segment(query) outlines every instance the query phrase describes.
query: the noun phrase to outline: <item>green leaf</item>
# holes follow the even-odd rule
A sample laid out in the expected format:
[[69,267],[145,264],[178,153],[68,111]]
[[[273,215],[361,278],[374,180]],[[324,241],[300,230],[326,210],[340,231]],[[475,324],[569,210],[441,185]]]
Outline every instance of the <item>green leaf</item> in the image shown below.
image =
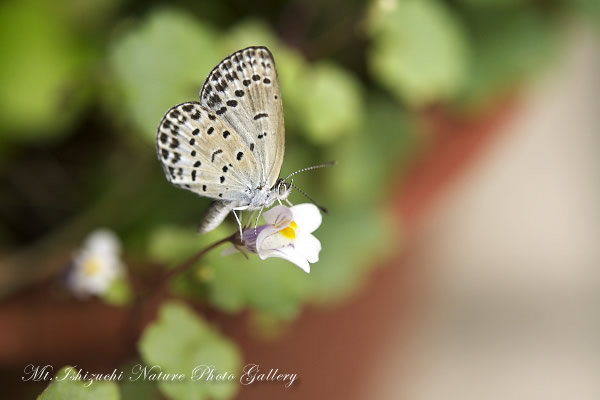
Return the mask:
[[413,1],[390,0],[385,2],[375,2],[370,16],[369,33],[374,41],[368,59],[370,70],[374,78],[398,97],[412,106],[421,106],[442,100],[448,100],[454,98],[464,84],[467,77],[469,56],[466,35],[459,19],[441,2],[429,0]]
[[112,282],[110,286],[101,296],[104,301],[108,303],[113,305],[120,306],[125,305],[130,303],[133,297],[132,290],[128,280],[124,276],[116,279]]
[[2,57],[0,64],[0,116],[0,140],[4,138],[21,141],[35,141],[39,145],[41,140],[52,139],[69,132],[67,128],[76,118],[89,99],[91,91],[89,69],[97,54],[92,46],[84,46],[84,43],[59,14],[51,2],[35,0],[13,1],[2,2],[0,6],[0,53]]
[[73,400],[119,400],[120,396],[118,387],[116,383],[111,381],[94,381],[88,386],[87,381],[77,380],[71,380],[67,375],[68,371],[75,370],[74,367],[66,366],[59,371],[53,381],[38,398],[38,400],[62,400],[66,399]]
[[328,204],[361,207],[373,207],[389,193],[390,182],[395,182],[402,168],[415,156],[418,140],[415,118],[405,110],[401,109],[396,103],[382,96],[370,95],[366,99],[366,117],[357,134],[337,143],[329,149],[327,159],[334,159],[338,161],[336,166],[327,170],[325,176],[325,181],[322,185]]
[[216,241],[231,235],[233,228],[227,223],[223,223],[213,231],[209,233],[201,235],[197,233],[195,229],[168,225],[157,226],[151,233],[148,243],[148,254],[155,260],[163,263],[172,265],[183,261],[195,254]]
[[314,65],[303,75],[303,79],[296,83],[302,90],[302,97],[300,113],[302,125],[310,140],[317,144],[327,144],[337,141],[342,136],[351,134],[357,130],[362,120],[364,112],[364,106],[362,100],[362,91],[360,85],[353,75],[333,64],[322,62]]
[[168,108],[186,101],[198,100],[198,95],[206,77],[212,69],[221,59],[217,48],[217,35],[213,28],[206,23],[200,22],[181,12],[163,10],[154,13],[135,28],[116,41],[111,50],[110,63],[122,97],[122,106],[117,110],[132,119],[142,137],[150,143],[154,144],[157,126]]
[[333,205],[330,215],[325,216],[321,227],[313,234],[323,243],[319,261],[311,266],[310,275],[288,261],[277,258],[262,260],[255,254],[250,254],[247,259],[240,255],[232,255],[224,257],[216,253],[210,254],[202,261],[202,265],[211,265],[213,276],[206,283],[207,295],[211,303],[225,311],[236,312],[247,308],[267,313],[275,317],[288,320],[296,317],[305,304],[316,301],[323,302],[338,301],[352,294],[360,286],[366,273],[372,268],[377,257],[385,257],[390,249],[398,230],[389,225],[390,216],[374,207],[342,207]]
[[491,100],[510,92],[520,83],[530,77],[548,62],[555,53],[556,49],[556,38],[551,20],[538,10],[532,7],[521,7],[517,9],[502,12],[498,10],[491,12],[480,11],[469,14],[469,22],[471,26],[473,41],[473,58],[471,70],[471,76],[464,90],[460,99],[465,106],[474,107],[483,107]]
[[223,336],[195,313],[185,305],[173,301],[162,306],[159,312],[158,320],[147,327],[138,345],[141,354],[147,366],[159,366],[162,373],[185,374],[186,378],[179,382],[170,382],[160,381],[158,385],[161,391],[170,399],[181,400],[193,399],[197,400],[208,399],[230,399],[236,392],[239,384],[235,379],[231,381],[203,380],[191,381],[192,371],[198,366],[206,365],[215,367],[215,375],[224,373],[233,374],[239,376],[238,372],[241,368],[241,356],[239,350],[233,342]]
[[273,258],[262,260],[256,255],[250,254],[247,259],[239,254],[230,255],[225,257],[217,253],[211,253],[203,262],[212,267],[213,277],[207,283],[207,295],[211,303],[226,311],[235,312],[248,308],[263,311],[281,318],[288,319],[294,318],[308,297],[312,275],[307,274],[295,265],[283,259]]
[[[148,380],[141,380],[131,381],[128,379],[124,379],[120,386],[122,398],[126,400],[162,400],[165,398],[161,396],[157,387],[154,383]],[[130,367],[128,371],[132,371]],[[135,365],[134,363],[131,367]]]
[[582,17],[586,18],[593,24],[596,29],[596,33],[600,33],[599,29],[600,27],[600,3],[596,0],[575,0],[567,3],[575,12],[579,13]]
[[482,7],[480,8],[488,7],[493,9],[496,8],[509,8],[517,6],[526,3],[533,3],[535,0],[459,0],[466,5],[474,7]]
[[400,228],[391,224],[394,219],[383,207],[341,207],[334,210],[327,216],[323,225],[317,232],[317,236],[321,240],[323,248],[320,255],[320,260],[311,268],[311,301],[323,304],[329,304],[341,301],[353,294],[364,284],[366,275],[376,264],[380,260],[386,259],[394,247],[397,251],[402,242],[399,235]]

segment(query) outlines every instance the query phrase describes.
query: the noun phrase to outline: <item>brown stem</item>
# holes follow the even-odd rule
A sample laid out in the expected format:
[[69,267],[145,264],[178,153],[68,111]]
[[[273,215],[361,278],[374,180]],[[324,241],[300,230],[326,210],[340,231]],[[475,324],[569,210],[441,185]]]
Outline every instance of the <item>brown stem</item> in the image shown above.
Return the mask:
[[227,242],[233,242],[235,237],[238,234],[234,234],[234,235],[221,239],[205,248],[187,260],[183,262],[177,266],[168,270],[160,281],[159,285],[156,289],[156,294],[162,294],[165,290],[172,279],[176,276],[184,272],[193,265],[202,257],[210,251],[215,248]]
[[227,242],[236,243],[237,233],[219,240],[208,246],[177,266],[166,271],[155,288],[144,295],[137,295],[134,303],[131,308],[132,318],[129,319],[128,327],[126,329],[133,341],[137,341],[140,331],[150,319],[152,319],[158,307],[166,295],[168,286],[172,279],[187,270],[192,266],[202,257],[215,248]]

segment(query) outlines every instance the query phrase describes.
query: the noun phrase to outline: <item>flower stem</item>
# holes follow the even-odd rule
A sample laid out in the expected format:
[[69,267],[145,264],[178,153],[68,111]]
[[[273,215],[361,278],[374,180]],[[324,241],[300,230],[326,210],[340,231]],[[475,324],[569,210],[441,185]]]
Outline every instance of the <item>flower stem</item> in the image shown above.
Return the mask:
[[162,291],[174,277],[182,273],[188,269],[192,266],[202,257],[210,251],[224,243],[228,242],[232,242],[235,235],[231,235],[233,236],[226,237],[215,242],[197,253],[188,259],[177,266],[170,269],[166,272],[159,285],[158,291]]
[[138,336],[145,323],[152,318],[162,301],[166,295],[168,286],[172,279],[184,272],[194,265],[199,259],[215,248],[227,242],[235,243],[236,234],[221,239],[208,246],[180,264],[168,270],[153,289],[143,295],[138,294],[131,308],[132,316],[129,320],[127,331],[133,333],[133,341]]

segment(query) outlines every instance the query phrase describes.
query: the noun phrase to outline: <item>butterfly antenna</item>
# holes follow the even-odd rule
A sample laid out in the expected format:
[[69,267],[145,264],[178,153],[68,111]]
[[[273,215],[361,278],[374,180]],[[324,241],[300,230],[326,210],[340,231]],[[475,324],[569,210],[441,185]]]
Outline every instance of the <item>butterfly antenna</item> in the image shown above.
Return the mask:
[[[286,181],[291,177],[299,173],[311,170],[327,167],[332,166],[336,164],[336,161],[332,161],[325,163],[303,168],[294,172],[290,174],[284,179],[282,180]],[[298,190],[302,192],[299,188]]]
[[328,214],[328,210],[324,207],[321,206],[314,201],[308,194],[298,187],[296,185],[290,184],[290,186],[297,190],[302,194],[316,206],[320,209],[323,213]]

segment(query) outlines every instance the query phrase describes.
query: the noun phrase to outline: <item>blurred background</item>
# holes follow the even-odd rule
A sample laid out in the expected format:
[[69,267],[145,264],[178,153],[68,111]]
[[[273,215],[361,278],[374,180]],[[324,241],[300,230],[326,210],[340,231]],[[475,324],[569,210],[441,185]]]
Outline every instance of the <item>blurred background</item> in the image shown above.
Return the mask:
[[[170,384],[146,382],[95,383],[96,391],[53,384],[42,398],[71,398],[79,390],[88,399],[258,399],[271,398],[424,399],[600,399],[600,270],[600,7],[596,1],[471,0],[287,1],[173,1],[98,0],[88,1],[8,0],[0,5],[0,381],[11,399],[37,398],[50,382],[22,382],[27,364],[75,365],[91,372],[128,371],[135,363],[160,364],[165,372],[185,372],[202,363],[238,374],[249,363],[299,374],[299,381],[288,389],[275,382],[243,386],[236,382]],[[285,113],[287,146],[282,175],[323,161],[338,160],[336,167],[298,175],[294,182],[331,211],[315,234],[323,244],[319,260],[308,275],[287,261],[211,252],[169,285],[169,294],[148,307],[140,306],[139,294],[153,291],[164,272],[236,229],[233,220],[206,236],[195,232],[209,201],[169,185],[155,154],[155,130],[167,108],[196,99],[208,72],[229,53],[250,45],[268,46],[277,62]],[[89,235],[101,229],[112,233],[124,274],[106,288],[86,297],[73,293],[69,275],[89,246]],[[307,201],[295,192],[292,203]]]

